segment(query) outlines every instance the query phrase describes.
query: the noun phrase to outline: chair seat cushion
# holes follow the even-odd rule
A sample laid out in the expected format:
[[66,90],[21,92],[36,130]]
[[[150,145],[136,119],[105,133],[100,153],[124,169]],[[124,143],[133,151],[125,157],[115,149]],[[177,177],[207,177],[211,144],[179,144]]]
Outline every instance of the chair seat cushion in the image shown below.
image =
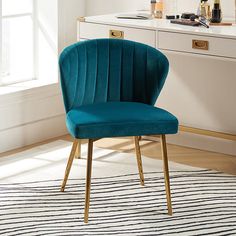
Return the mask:
[[109,102],[105,103],[81,106],[77,109],[72,109],[67,113],[66,122],[68,130],[74,138],[88,139],[97,138],[112,137],[133,136],[167,134],[175,134],[178,130],[178,121],[176,117],[165,110],[141,103],[127,102]]

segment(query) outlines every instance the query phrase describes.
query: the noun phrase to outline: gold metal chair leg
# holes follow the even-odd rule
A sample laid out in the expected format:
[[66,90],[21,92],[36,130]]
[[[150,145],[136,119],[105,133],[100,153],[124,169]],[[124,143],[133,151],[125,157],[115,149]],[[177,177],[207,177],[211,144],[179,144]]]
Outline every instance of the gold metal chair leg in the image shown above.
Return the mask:
[[77,148],[76,149],[75,158],[77,159],[81,159],[81,139],[79,139],[78,142]]
[[142,164],[141,153],[139,143],[139,137],[134,137],[134,138],[136,153],[138,168],[139,172],[140,180],[141,185],[144,186],[144,177]]
[[75,155],[76,149],[78,145],[78,141],[76,138],[73,143],[73,144],[70,155],[67,165],[65,173],[65,175],[61,188],[61,192],[64,192],[65,188],[70,172],[71,168]]
[[85,201],[84,218],[84,223],[88,223],[89,214],[90,196],[91,182],[92,164],[93,145],[93,141],[91,138],[88,142],[88,151],[87,166],[86,183]]
[[171,195],[170,186],[169,175],[168,158],[167,152],[166,137],[165,135],[161,135],[161,143],[162,149],[163,165],[165,180],[166,197],[168,206],[168,214],[171,215],[173,214],[172,211]]

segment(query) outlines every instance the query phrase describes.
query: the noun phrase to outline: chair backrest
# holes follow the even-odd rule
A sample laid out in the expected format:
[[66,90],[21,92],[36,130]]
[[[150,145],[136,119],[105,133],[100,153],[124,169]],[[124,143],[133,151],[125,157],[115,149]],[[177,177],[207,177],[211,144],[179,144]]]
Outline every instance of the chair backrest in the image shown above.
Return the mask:
[[77,43],[65,49],[61,54],[59,63],[61,76],[61,83],[65,107],[67,112],[72,109],[77,108],[82,105],[115,101],[137,102],[154,105],[161,91],[168,73],[169,65],[167,58],[159,51],[149,46],[131,41],[115,39],[97,39]]

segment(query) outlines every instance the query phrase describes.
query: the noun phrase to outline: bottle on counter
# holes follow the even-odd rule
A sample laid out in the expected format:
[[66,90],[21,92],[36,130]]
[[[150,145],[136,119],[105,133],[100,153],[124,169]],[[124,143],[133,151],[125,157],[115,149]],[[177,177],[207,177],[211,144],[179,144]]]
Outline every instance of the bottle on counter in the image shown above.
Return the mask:
[[214,5],[212,10],[212,14],[211,21],[213,23],[220,23],[222,20],[222,14],[220,0],[214,0]]
[[157,0],[155,7],[155,18],[162,19],[163,17],[163,0]]
[[150,9],[151,14],[154,18],[155,14],[156,0],[151,0],[151,4]]
[[201,16],[205,17],[206,19],[210,19],[211,17],[211,8],[209,2],[208,4],[208,0],[201,0],[201,8],[200,13],[201,11]]

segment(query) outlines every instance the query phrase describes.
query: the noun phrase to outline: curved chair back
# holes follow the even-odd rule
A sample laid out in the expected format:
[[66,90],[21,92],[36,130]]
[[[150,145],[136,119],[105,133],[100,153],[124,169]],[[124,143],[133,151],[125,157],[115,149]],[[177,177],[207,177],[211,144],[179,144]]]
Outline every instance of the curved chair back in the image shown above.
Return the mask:
[[59,64],[60,66],[61,82],[65,107],[67,112],[72,109],[77,108],[82,105],[115,101],[137,102],[154,105],[161,91],[168,73],[169,65],[167,58],[159,51],[149,46],[131,41],[115,39],[97,39],[95,40],[85,41],[77,43],[65,49],[61,55]]

